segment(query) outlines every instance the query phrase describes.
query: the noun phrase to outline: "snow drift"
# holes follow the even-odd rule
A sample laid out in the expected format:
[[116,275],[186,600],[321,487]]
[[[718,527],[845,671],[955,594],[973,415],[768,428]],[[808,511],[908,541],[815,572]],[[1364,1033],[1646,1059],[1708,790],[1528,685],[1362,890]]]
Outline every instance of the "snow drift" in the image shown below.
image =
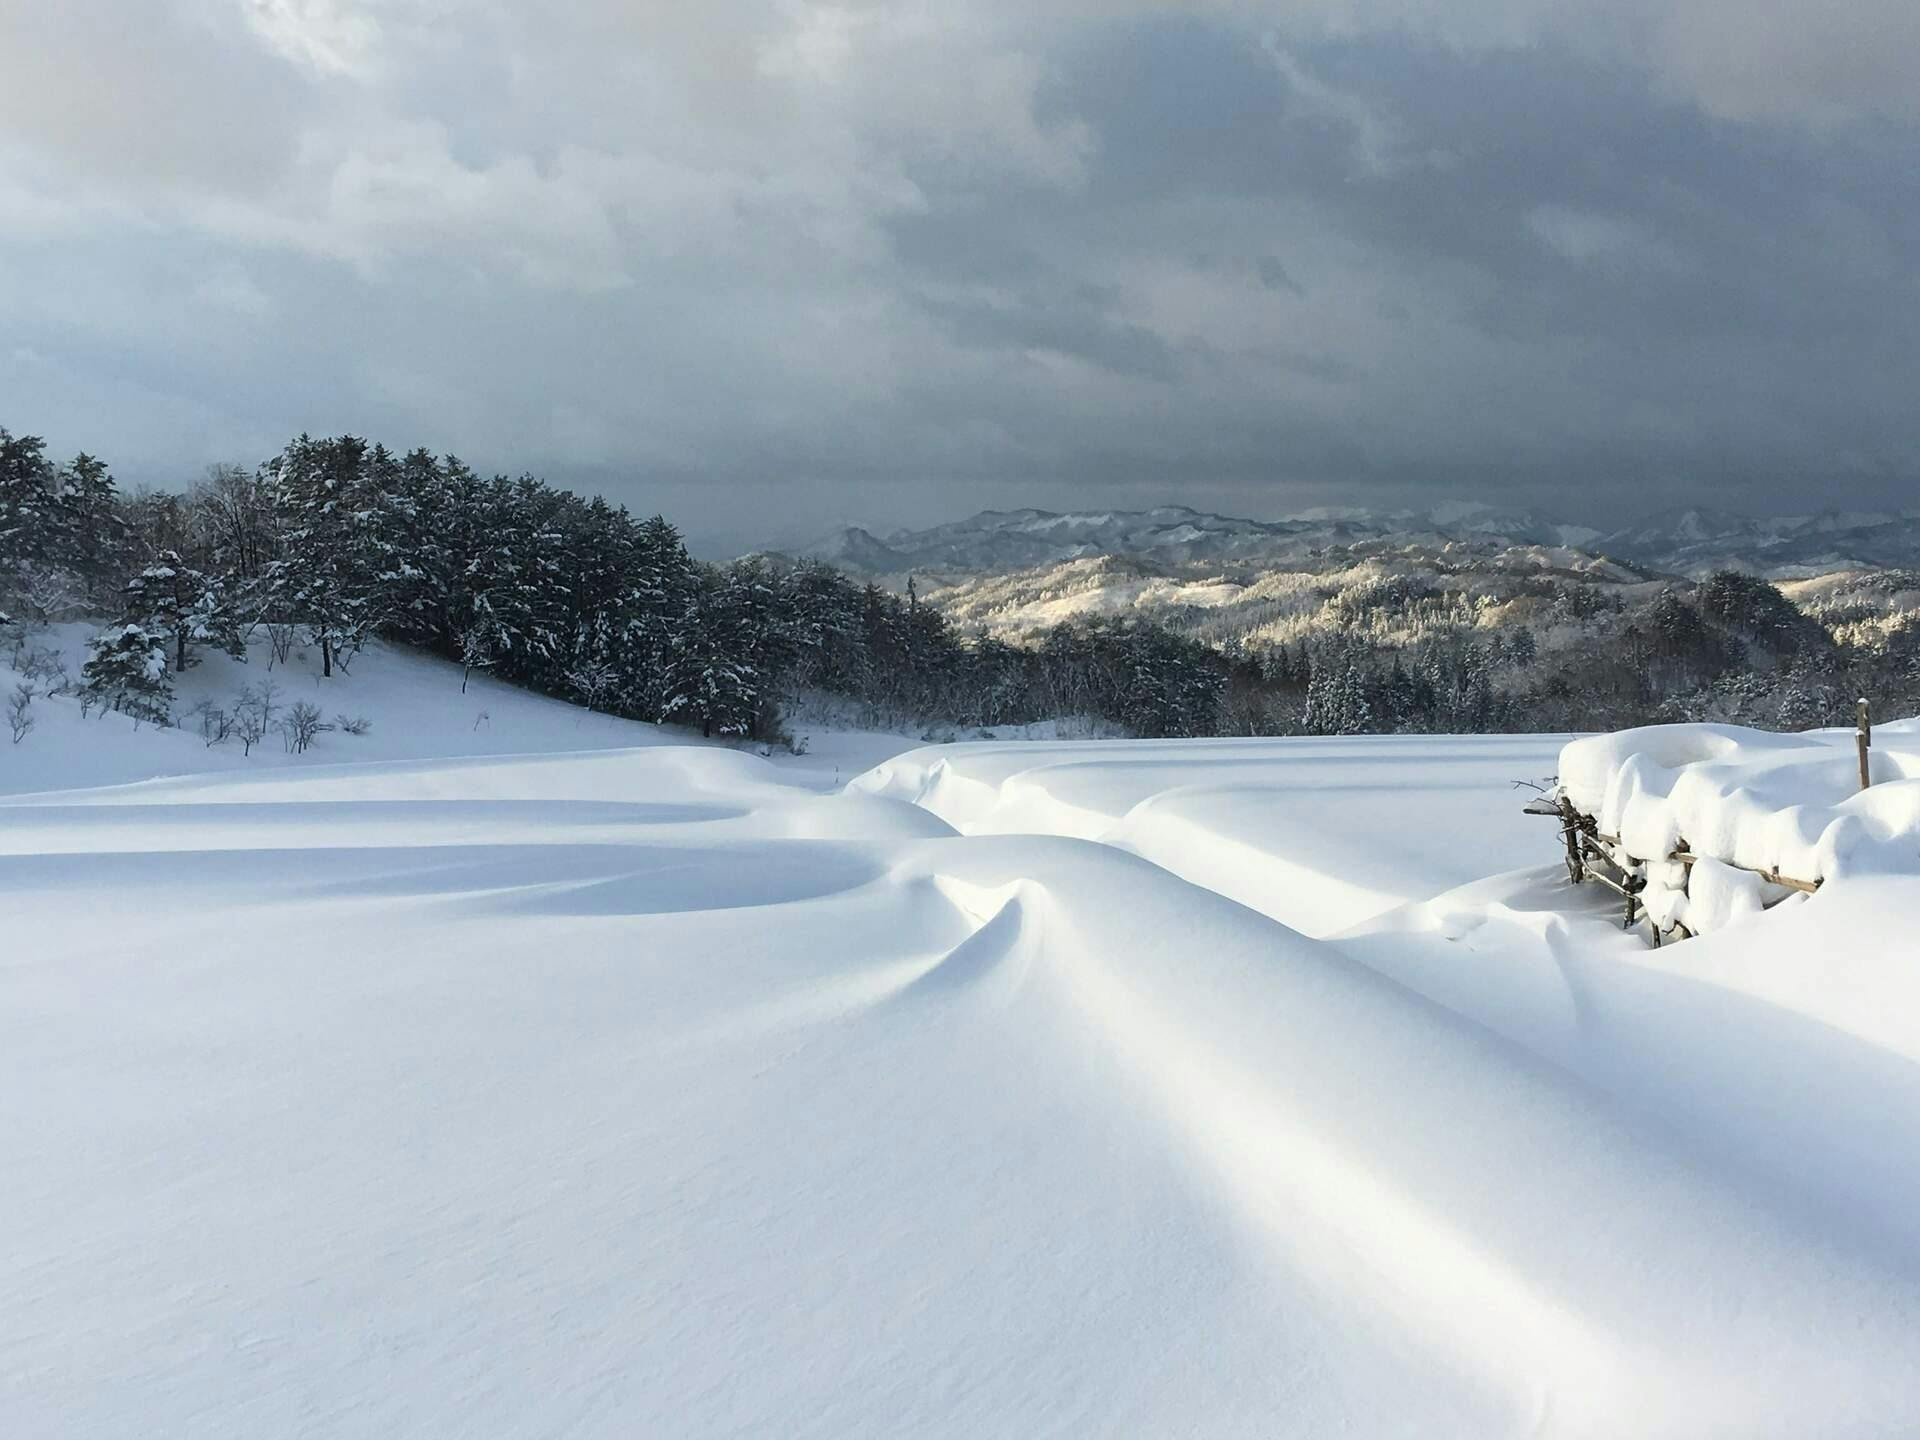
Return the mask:
[[785,763],[698,745],[268,769],[0,800],[0,1184],[0,1412],[21,1435],[1365,1434],[1622,1436],[1904,1434],[1920,1423],[1920,1020],[1901,938],[1917,918],[1910,885],[1861,874],[1755,932],[1826,927],[1846,944],[1820,965],[1732,930],[1663,953],[1641,950],[1545,866],[1508,780],[1552,768],[1553,741],[1416,739],[944,747],[896,756],[843,790],[822,757]]

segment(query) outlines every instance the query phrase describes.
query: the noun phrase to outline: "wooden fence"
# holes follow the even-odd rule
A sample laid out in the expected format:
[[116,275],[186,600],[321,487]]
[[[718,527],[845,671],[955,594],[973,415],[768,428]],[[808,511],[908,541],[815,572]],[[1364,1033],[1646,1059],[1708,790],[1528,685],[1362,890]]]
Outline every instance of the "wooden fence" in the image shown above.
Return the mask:
[[[1623,903],[1623,928],[1631,929],[1645,917],[1651,944],[1657,947],[1669,939],[1692,938],[1692,932],[1680,921],[1663,928],[1646,913],[1640,897],[1648,886],[1648,860],[1632,855],[1618,837],[1602,832],[1595,818],[1576,809],[1565,798],[1555,801],[1543,797],[1528,804],[1525,813],[1556,818],[1560,821],[1564,856],[1570,880],[1577,885],[1591,881],[1619,895]],[[1754,875],[1785,892],[1763,902],[1766,909],[1795,893],[1814,894],[1823,882],[1785,875],[1775,870],[1718,862]],[[1691,869],[1701,858],[1682,841],[1665,859]]]
[[[1576,885],[1591,880],[1621,896],[1624,907],[1623,928],[1632,929],[1642,917],[1647,918],[1651,944],[1658,947],[1667,939],[1692,938],[1692,932],[1681,922],[1663,928],[1647,915],[1640,899],[1648,885],[1648,860],[1631,855],[1618,837],[1602,833],[1595,818],[1576,809],[1567,799],[1542,796],[1526,805],[1526,813],[1559,819],[1569,879]],[[1713,857],[1719,863],[1754,875],[1783,892],[1764,900],[1762,908],[1770,908],[1794,893],[1815,894],[1823,883],[1781,874],[1778,870],[1742,866]],[[1871,786],[1870,746],[1872,734],[1869,702],[1863,698],[1856,703],[1856,738],[1860,789]],[[1692,869],[1702,858],[1683,839],[1664,859],[1687,867],[1689,884]]]

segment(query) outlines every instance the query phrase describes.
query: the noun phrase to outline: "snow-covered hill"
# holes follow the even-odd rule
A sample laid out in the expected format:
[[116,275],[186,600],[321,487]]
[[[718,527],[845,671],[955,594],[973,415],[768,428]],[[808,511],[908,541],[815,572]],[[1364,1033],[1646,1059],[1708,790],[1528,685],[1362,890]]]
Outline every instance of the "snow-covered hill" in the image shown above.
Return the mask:
[[[1253,638],[1271,642],[1325,630],[1350,631],[1361,618],[1346,603],[1395,580],[1411,582],[1410,595],[1448,599],[1457,624],[1500,623],[1499,605],[1522,596],[1540,602],[1544,586],[1591,590],[1622,601],[1647,601],[1665,587],[1638,570],[1561,547],[1520,547],[1471,554],[1381,545],[1329,552],[1308,563],[1278,568],[1177,565],[1095,555],[1011,574],[962,575],[924,589],[921,596],[955,624],[1019,641],[1070,619],[1133,614],[1202,639]],[[1371,616],[1381,625],[1376,640],[1387,641],[1403,615]]]
[[[183,675],[174,677],[174,728],[138,724],[121,713],[96,711],[83,719],[78,698],[52,695],[53,681],[41,678],[31,708],[36,726],[17,746],[0,733],[0,794],[127,782],[213,771],[254,771],[344,763],[600,749],[662,743],[663,733],[656,727],[585,711],[408,649],[375,641],[343,672],[322,680],[316,656],[300,647],[276,665],[265,641],[255,641],[244,664],[214,650]],[[320,733],[306,753],[295,755],[272,728],[247,754],[236,737],[210,745],[196,710],[203,703],[232,710],[244,691],[268,686],[275,717],[302,701],[318,706],[329,725],[339,717],[367,722],[366,734],[354,735],[337,728]],[[71,678],[79,676],[92,626],[75,623],[35,630],[25,647],[57,653]],[[0,650],[0,694],[9,694],[21,678]]]
[[[1509,782],[1551,771],[1563,736],[972,745],[897,753],[848,787],[818,755],[773,760],[634,726],[579,744],[571,708],[457,697],[457,673],[375,652],[354,667],[383,761],[262,767],[0,799],[0,1415],[17,1435],[1225,1435],[1621,1436],[1903,1434],[1920,1425],[1920,993],[1905,940],[1919,921],[1912,874],[1841,874],[1814,899],[1657,952],[1617,930],[1601,897],[1571,889]],[[461,727],[481,703],[527,753],[402,758]],[[43,792],[86,779],[71,759],[9,788]]]

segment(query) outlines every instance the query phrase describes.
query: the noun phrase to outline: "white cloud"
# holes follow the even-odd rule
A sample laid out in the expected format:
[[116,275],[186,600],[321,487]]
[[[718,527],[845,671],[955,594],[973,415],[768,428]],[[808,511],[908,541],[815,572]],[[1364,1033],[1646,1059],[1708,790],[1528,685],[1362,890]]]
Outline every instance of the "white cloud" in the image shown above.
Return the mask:
[[359,0],[239,0],[244,18],[251,29],[279,56],[323,74],[370,78],[381,38],[381,28],[370,7]]

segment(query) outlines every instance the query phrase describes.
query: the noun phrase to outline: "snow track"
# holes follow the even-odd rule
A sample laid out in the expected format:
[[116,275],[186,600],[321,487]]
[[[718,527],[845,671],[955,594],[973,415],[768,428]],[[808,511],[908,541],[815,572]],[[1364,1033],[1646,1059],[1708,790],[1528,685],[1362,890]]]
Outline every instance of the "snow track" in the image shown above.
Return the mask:
[[1920,1180],[1915,989],[1892,942],[1914,907],[1891,881],[1841,886],[1778,921],[1841,937],[1819,974],[1739,930],[1650,955],[1533,873],[1504,876],[1551,844],[1506,785],[1552,768],[1550,740],[954,747],[899,757],[840,794],[820,794],[820,771],[697,746],[290,770],[15,798],[0,813],[0,1172],[0,1412],[20,1435],[371,1435],[1898,1435],[1920,1423]]

